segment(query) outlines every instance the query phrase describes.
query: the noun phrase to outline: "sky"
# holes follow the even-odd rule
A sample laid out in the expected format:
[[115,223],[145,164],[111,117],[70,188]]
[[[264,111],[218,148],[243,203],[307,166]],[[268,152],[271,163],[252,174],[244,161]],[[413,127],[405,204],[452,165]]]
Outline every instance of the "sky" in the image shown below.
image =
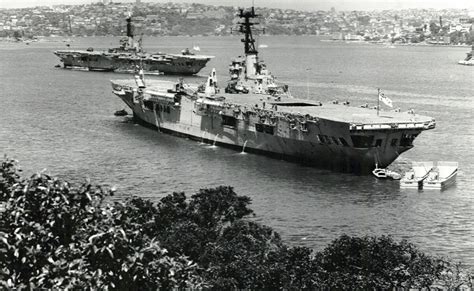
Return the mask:
[[[332,6],[338,10],[372,10],[395,9],[418,8],[433,8],[437,9],[450,8],[465,8],[470,10],[474,10],[474,0],[142,0],[142,2],[151,2],[160,3],[173,2],[200,3],[212,5],[237,6],[243,7],[250,6],[254,3],[256,7],[267,7],[302,10],[329,10]],[[16,8],[48,5],[63,4],[89,4],[93,2],[98,2],[98,0],[0,0],[0,8]],[[114,0],[114,2],[135,2],[132,0]]]

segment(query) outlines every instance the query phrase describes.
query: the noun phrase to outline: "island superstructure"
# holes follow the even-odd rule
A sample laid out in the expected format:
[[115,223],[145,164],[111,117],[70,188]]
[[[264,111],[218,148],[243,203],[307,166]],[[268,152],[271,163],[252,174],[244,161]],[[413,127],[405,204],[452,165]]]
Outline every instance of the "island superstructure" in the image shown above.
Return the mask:
[[377,166],[386,167],[402,153],[412,148],[414,140],[421,132],[435,127],[434,119],[409,112],[381,111],[365,108],[350,106],[347,102],[324,104],[316,101],[297,98],[290,95],[286,85],[277,83],[264,64],[259,59],[252,33],[254,23],[250,21],[258,16],[252,10],[241,10],[239,16],[243,20],[240,24],[240,30],[244,35],[245,55],[233,61],[229,69],[231,80],[223,90],[218,89],[215,70],[213,70],[206,83],[198,86],[185,84],[182,79],[176,83],[167,81],[144,82],[142,74],[137,75],[135,80],[120,80],[112,81],[113,92],[131,108],[137,121],[157,128],[161,131],[208,142],[287,159],[296,160],[315,166],[346,172],[369,173]]
[[146,72],[170,74],[189,75],[197,74],[208,62],[214,56],[198,55],[194,54],[188,49],[183,50],[180,54],[159,53],[147,53],[142,50],[141,40],[135,41],[132,24],[132,17],[130,16],[126,19],[127,23],[127,37],[120,40],[120,47],[116,48],[112,48],[107,51],[96,51],[92,48],[85,50],[58,50],[53,53],[59,57],[65,68],[79,67],[95,71],[117,71],[134,72],[138,65]]

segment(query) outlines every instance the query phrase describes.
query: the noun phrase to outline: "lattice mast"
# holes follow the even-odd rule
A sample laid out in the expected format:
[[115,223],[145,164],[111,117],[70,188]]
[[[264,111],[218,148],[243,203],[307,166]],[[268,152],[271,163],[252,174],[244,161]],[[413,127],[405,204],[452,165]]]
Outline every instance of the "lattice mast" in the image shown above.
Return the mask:
[[246,73],[247,77],[255,76],[257,74],[258,58],[258,52],[255,46],[255,40],[253,37],[252,32],[253,26],[260,23],[253,22],[250,20],[260,16],[255,13],[254,6],[249,10],[240,9],[239,17],[244,21],[238,22],[239,26],[239,32],[244,34],[244,38],[240,40],[244,43],[246,63]]

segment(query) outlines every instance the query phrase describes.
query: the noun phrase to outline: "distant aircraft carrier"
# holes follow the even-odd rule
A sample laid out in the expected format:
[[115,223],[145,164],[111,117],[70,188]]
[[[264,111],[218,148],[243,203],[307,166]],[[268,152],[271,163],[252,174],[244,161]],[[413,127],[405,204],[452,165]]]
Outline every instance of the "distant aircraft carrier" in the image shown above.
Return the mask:
[[65,68],[84,68],[96,71],[117,71],[134,72],[137,66],[141,67],[147,72],[169,74],[190,75],[198,73],[207,63],[214,56],[196,55],[185,48],[181,54],[155,53],[144,53],[141,46],[141,41],[135,41],[133,33],[131,17],[127,17],[127,38],[121,40],[121,44],[119,48],[114,48],[107,51],[96,51],[91,48],[84,50],[58,50],[53,53],[59,57]]

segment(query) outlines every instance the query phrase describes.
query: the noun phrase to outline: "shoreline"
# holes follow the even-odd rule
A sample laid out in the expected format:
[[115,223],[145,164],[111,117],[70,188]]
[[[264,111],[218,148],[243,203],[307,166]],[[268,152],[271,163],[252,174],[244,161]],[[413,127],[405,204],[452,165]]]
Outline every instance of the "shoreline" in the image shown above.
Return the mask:
[[[339,40],[327,39],[319,35],[293,35],[280,34],[276,35],[265,35],[268,37],[278,36],[299,37],[314,37],[319,38],[319,41],[324,42],[344,43],[351,44],[369,44],[389,46],[419,46],[442,47],[464,48],[465,47],[469,48],[472,44],[439,44],[423,42],[417,43],[395,43],[379,41],[370,41],[348,40]],[[8,37],[0,37],[0,43],[8,43],[17,44],[22,43],[29,44],[38,42],[43,43],[47,42],[50,43],[72,42],[76,39],[97,38],[108,38],[121,37],[119,36],[40,36],[35,39],[16,40]],[[191,36],[179,35],[175,36],[167,35],[161,36],[148,36],[148,38],[165,38],[174,37],[179,38],[188,37],[211,38],[219,38],[234,37],[231,35],[201,35]]]

